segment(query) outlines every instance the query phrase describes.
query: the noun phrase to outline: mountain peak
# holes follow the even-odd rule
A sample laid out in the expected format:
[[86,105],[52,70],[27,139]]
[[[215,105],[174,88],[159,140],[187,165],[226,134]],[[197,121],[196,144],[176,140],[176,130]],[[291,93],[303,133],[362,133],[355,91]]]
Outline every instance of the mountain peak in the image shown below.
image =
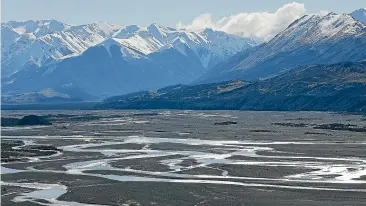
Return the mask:
[[328,12],[330,13],[326,14],[326,16],[330,16],[339,15],[337,13],[333,12]]
[[127,26],[123,28],[122,28],[113,35],[113,37],[121,39],[125,39],[130,37],[136,34],[138,31],[142,29],[142,28],[136,25],[131,25]]
[[[324,16],[320,14],[306,15],[298,19],[292,23],[289,27],[279,34],[273,39],[270,41],[277,41],[279,38],[283,40],[297,41],[298,40],[304,42],[312,42],[321,41],[328,37],[335,36],[343,36],[352,35],[360,29],[364,28],[364,26],[353,19],[350,15],[346,14],[338,14],[331,12]],[[293,46],[286,43],[285,46]],[[287,38],[291,36],[293,38]]]
[[214,29],[210,28],[206,28],[200,32],[203,32],[201,33],[208,35],[212,35],[220,31],[215,31]]
[[47,33],[61,31],[71,26],[54,19],[48,19],[46,20],[37,20],[17,21],[9,21],[1,25],[6,25],[13,28],[17,33],[22,34],[31,33],[35,35],[36,36],[41,36]]
[[157,23],[153,23],[149,25],[148,28],[152,28],[163,29],[167,29],[165,27]]
[[112,36],[115,33],[122,28],[122,26],[110,24],[102,21],[97,21],[90,24],[84,25],[84,27],[87,27],[93,31],[94,31],[98,33],[103,36],[108,37]]
[[366,8],[361,8],[354,11],[355,12],[366,12]]
[[159,31],[161,33],[166,32],[168,29],[165,27],[161,25],[156,23],[154,23],[150,24],[147,28],[150,32],[153,31]]
[[366,24],[366,10],[365,8],[361,8],[359,9],[354,11],[350,14],[354,19],[363,23]]
[[96,21],[92,23],[92,25],[96,25],[100,26],[111,25],[107,23],[102,21]]
[[209,32],[213,32],[215,31],[211,28],[205,28],[204,31]]
[[149,26],[148,25],[148,30],[155,38],[161,42],[164,42],[164,39],[167,35],[168,30],[167,28],[156,23],[154,23]]

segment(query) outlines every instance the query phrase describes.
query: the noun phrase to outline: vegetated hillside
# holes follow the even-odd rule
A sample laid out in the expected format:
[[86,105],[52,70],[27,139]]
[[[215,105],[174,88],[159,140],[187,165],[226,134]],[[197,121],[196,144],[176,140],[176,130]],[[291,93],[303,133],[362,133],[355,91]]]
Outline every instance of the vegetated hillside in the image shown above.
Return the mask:
[[233,81],[193,86],[178,85],[161,89],[156,92],[140,92],[106,99],[103,103],[96,108],[124,109],[232,109],[255,110],[308,110],[331,111],[345,111],[362,112],[366,111],[366,62],[346,62],[330,65],[315,65],[302,67],[295,69],[273,78],[254,82]]

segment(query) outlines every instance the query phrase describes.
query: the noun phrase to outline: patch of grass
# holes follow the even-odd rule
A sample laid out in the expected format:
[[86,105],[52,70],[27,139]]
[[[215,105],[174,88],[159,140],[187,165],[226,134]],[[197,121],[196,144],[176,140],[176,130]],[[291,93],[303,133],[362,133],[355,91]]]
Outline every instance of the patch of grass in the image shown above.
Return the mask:
[[[24,145],[23,141],[17,140],[3,140],[1,143],[1,161],[4,162],[9,162],[20,161],[27,157],[42,156],[47,156],[52,155],[57,153],[57,151],[61,151],[61,150],[53,146],[49,145],[33,145],[21,146]],[[20,147],[18,148],[13,148],[17,146]]]
[[336,130],[341,130],[357,132],[366,132],[366,127],[360,128],[362,127],[357,127],[357,125],[349,124],[331,123],[333,124],[323,124],[315,126],[314,129],[319,129]]
[[237,122],[233,121],[226,121],[224,122],[215,122],[214,125],[228,125],[237,124]]
[[272,125],[284,126],[291,127],[306,127],[309,125],[302,123],[272,123]]
[[27,115],[20,119],[16,118],[8,118],[2,117],[1,120],[1,126],[24,126],[43,125],[51,125],[53,124],[44,118],[36,115]]

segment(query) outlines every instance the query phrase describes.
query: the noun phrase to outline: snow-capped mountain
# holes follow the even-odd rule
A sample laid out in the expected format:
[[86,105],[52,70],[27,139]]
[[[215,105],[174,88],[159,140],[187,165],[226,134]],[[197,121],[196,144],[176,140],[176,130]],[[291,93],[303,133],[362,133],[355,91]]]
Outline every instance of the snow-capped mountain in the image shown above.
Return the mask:
[[30,20],[24,22],[10,21],[4,24],[10,27],[15,31],[20,34],[31,34],[37,37],[38,37],[54,32],[61,31],[71,26],[55,20],[46,20],[36,21]]
[[[78,26],[72,26],[64,24],[57,26],[50,26],[49,21],[38,21],[36,22],[10,22],[2,24],[2,29],[6,35],[2,37],[3,43],[2,48],[3,54],[2,65],[3,93],[37,92],[49,88],[62,92],[70,93],[76,91],[100,97],[104,96],[136,91],[142,89],[157,88],[171,84],[188,83],[202,75],[212,67],[234,55],[238,52],[258,44],[249,38],[243,38],[209,29],[198,31],[177,30],[156,24],[152,24],[148,26],[118,26],[100,22]],[[51,32],[44,35],[39,35],[42,30]],[[34,25],[38,25],[38,29],[34,29]]]
[[246,50],[229,59],[226,63],[220,64],[195,82],[200,83],[214,82],[235,79],[240,79],[249,80],[269,77],[299,66],[314,64],[329,64],[347,61],[360,61],[366,59],[366,25],[346,14],[340,14],[330,13],[326,15],[306,15],[294,22],[267,43],[261,45],[257,47]]
[[256,45],[257,43],[251,39],[239,37],[222,32],[209,29],[195,32],[168,28],[154,23],[147,27],[140,27],[135,25],[126,27],[115,33],[112,37],[112,41],[103,42],[104,45],[108,45],[112,42],[119,44],[125,51],[123,53],[126,58],[140,58],[145,55],[148,55],[155,52],[160,52],[166,49],[174,48],[181,52],[184,56],[186,47],[194,51],[194,52],[201,60],[203,67],[210,68],[216,64],[245,49]]
[[87,25],[76,26],[72,26],[53,20],[42,20],[44,21],[9,22],[2,24],[2,33],[7,35],[2,35],[2,72],[4,76],[12,74],[24,68],[25,64],[34,64],[38,66],[42,66],[46,63],[51,63],[75,55],[79,55],[88,48],[102,42],[108,38],[122,27],[99,22]]
[[[3,56],[2,60],[3,74],[10,75],[22,69],[27,64],[31,63],[39,66],[73,56],[79,55],[87,49],[108,40],[106,43],[110,42],[109,38],[125,47],[125,50],[132,50],[146,55],[174,45],[174,41],[178,38],[185,42],[200,56],[205,67],[210,67],[222,60],[225,59],[246,48],[256,45],[256,42],[250,39],[242,38],[220,32],[209,30],[198,32],[191,32],[169,28],[154,24],[147,27],[141,27],[134,25],[127,27],[98,22],[92,24],[76,26],[72,26],[53,20],[42,20],[44,21],[9,22],[2,24],[2,50]],[[127,52],[126,56],[138,57],[132,53]],[[204,53],[207,49],[213,52]]]
[[365,24],[366,24],[366,10],[365,8],[361,8],[361,9],[356,10],[350,14],[353,18]]

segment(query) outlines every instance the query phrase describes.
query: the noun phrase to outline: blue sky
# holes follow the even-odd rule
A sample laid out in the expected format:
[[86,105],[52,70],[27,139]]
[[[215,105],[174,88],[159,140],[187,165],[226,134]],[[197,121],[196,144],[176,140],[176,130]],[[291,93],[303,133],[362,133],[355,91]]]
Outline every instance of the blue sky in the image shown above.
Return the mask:
[[[225,0],[179,0],[181,1],[168,0],[91,0],[2,0],[2,10],[1,14],[3,22],[11,20],[23,20],[56,19],[73,25],[89,23],[96,21],[104,21],[109,23],[127,25],[135,24],[142,25],[147,25],[153,22],[159,23],[163,25],[174,27],[180,22],[187,24],[191,22],[196,17],[204,13],[211,13],[213,20],[218,20],[226,16],[244,12],[259,12],[263,11],[274,12],[285,4],[293,2],[293,0]],[[307,12],[315,13],[322,10],[331,11],[338,13],[348,13],[359,8],[366,7],[366,0],[300,0],[295,2],[304,3]]]

